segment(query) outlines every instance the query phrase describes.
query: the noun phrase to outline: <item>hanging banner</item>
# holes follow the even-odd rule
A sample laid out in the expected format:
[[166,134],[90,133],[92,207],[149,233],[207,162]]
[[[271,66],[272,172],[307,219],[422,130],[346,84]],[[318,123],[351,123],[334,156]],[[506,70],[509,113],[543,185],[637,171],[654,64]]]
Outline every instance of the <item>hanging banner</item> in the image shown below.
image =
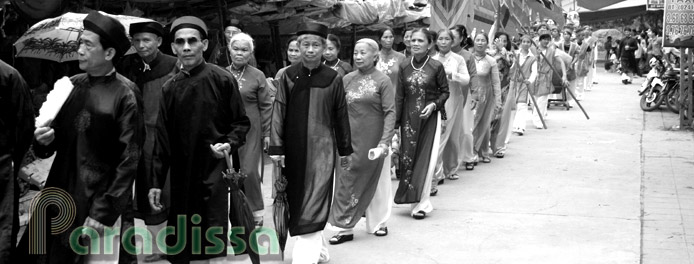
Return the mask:
[[663,10],[665,5],[665,0],[647,0],[647,10]]
[[665,0],[664,8],[663,27],[663,47],[694,47],[694,4],[692,1],[672,0]]
[[472,21],[475,8],[475,3],[479,0],[441,0],[439,1],[430,1],[431,9],[431,29],[436,30],[448,28],[459,24],[464,25],[469,25]]

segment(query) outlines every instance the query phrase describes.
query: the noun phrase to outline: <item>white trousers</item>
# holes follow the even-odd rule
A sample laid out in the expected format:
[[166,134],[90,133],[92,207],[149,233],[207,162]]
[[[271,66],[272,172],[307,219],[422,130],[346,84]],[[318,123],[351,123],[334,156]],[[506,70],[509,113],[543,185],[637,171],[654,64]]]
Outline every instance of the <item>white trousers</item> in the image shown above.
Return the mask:
[[366,210],[366,224],[367,232],[372,233],[376,232],[381,227],[386,227],[387,223],[392,211],[393,201],[392,186],[390,174],[390,165],[392,157],[391,158],[392,152],[385,159],[377,185],[376,191],[369,205]]
[[[121,241],[120,233],[121,223],[121,217],[119,217],[115,223],[111,228],[120,232],[108,232],[109,234],[105,232],[101,234],[100,243],[100,247],[99,254],[87,254],[84,259],[84,264],[113,264],[118,263]],[[105,245],[105,241],[112,241],[112,245]],[[90,252],[92,251],[90,246]]]
[[411,205],[411,214],[413,215],[419,211],[423,211],[428,214],[433,210],[433,205],[431,204],[430,197],[432,181],[435,171],[438,158],[441,138],[441,119],[440,112],[437,112],[436,119],[436,128],[432,150],[426,175],[426,179],[424,181],[425,184],[422,190],[420,201],[419,203],[415,203]]
[[527,121],[528,119],[528,104],[526,103],[517,103],[516,108],[516,112],[513,125],[514,129],[516,129],[525,130]]
[[[542,96],[536,97],[537,107],[539,108],[540,114],[544,117],[546,117],[547,111],[548,97],[549,96],[546,95]],[[533,116],[533,123],[536,127],[541,128],[542,128],[542,123],[535,107],[534,106],[532,110]]]
[[462,125],[463,125],[462,131],[463,135],[462,149],[463,161],[466,162],[474,162],[476,157],[474,150],[474,138],[473,134],[474,126],[474,119],[475,113],[472,108],[471,97],[470,94],[467,99],[466,104],[463,109],[463,121]]
[[296,236],[296,242],[294,245],[292,253],[292,264],[314,264],[319,262],[319,260],[329,260],[329,254],[327,246],[327,242],[324,237],[322,230],[317,232]]

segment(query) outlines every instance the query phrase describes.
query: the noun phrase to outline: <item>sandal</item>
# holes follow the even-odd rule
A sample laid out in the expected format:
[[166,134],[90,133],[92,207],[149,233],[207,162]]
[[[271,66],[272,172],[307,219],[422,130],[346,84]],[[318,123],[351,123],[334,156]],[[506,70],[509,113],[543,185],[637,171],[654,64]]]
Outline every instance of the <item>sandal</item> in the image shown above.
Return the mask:
[[426,216],[426,212],[420,210],[420,211],[417,212],[412,215],[414,219],[420,220],[425,218]]
[[497,152],[494,156],[497,158],[504,158],[504,155],[506,155],[502,152]]
[[474,170],[474,169],[475,166],[473,162],[467,162],[463,163],[465,164],[465,169],[468,170]]
[[430,193],[430,196],[436,196],[438,192],[438,189],[436,188],[434,189],[432,189]]
[[452,174],[448,176],[448,179],[451,180],[458,180],[460,177],[456,174]]
[[353,234],[338,234],[330,238],[329,242],[331,245],[335,245],[343,243],[348,241],[352,241],[353,239]]
[[387,227],[381,227],[375,232],[373,233],[377,236],[386,236],[388,234],[388,230]]
[[488,157],[482,157],[482,162],[485,163],[491,163],[491,159]]

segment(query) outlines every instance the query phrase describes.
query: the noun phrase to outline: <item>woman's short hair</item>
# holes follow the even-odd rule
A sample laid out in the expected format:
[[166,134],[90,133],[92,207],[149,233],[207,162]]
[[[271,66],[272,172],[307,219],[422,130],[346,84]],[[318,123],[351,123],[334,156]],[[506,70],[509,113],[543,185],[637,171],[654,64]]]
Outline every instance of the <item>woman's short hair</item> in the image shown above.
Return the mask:
[[248,42],[250,47],[250,51],[253,52],[254,50],[254,41],[252,37],[246,33],[240,32],[241,33],[234,34],[230,40],[229,42],[229,46],[228,47],[230,48],[234,42],[239,41],[244,41]]

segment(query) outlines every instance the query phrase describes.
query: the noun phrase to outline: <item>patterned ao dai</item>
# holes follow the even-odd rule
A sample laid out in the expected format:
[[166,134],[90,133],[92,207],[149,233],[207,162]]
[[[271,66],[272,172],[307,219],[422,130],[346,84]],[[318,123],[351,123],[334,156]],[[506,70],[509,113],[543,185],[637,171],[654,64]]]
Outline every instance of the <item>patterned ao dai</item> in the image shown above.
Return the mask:
[[[429,163],[435,164],[439,146],[435,142],[437,137],[439,116],[445,119],[445,103],[449,96],[448,83],[443,65],[438,61],[427,58],[417,63],[413,58],[404,62],[400,66],[400,85],[396,89],[396,127],[400,126],[402,135],[401,144],[400,169],[402,174],[395,198],[395,203],[428,203],[429,188],[433,174],[433,168]],[[420,114],[429,103],[436,103],[436,110],[426,119],[420,118]],[[415,69],[414,65],[423,64],[420,68]],[[430,210],[430,205],[425,212]]]
[[384,163],[391,163],[384,157],[374,160],[368,160],[368,151],[382,144],[389,146],[394,134],[395,113],[394,90],[388,76],[372,67],[368,72],[355,71],[346,75],[343,79],[348,107],[349,119],[352,138],[352,164],[349,171],[341,167],[336,168],[335,192],[329,220],[331,225],[343,228],[353,228],[367,209],[377,189],[381,174],[385,172],[390,182],[389,165],[384,169]]

